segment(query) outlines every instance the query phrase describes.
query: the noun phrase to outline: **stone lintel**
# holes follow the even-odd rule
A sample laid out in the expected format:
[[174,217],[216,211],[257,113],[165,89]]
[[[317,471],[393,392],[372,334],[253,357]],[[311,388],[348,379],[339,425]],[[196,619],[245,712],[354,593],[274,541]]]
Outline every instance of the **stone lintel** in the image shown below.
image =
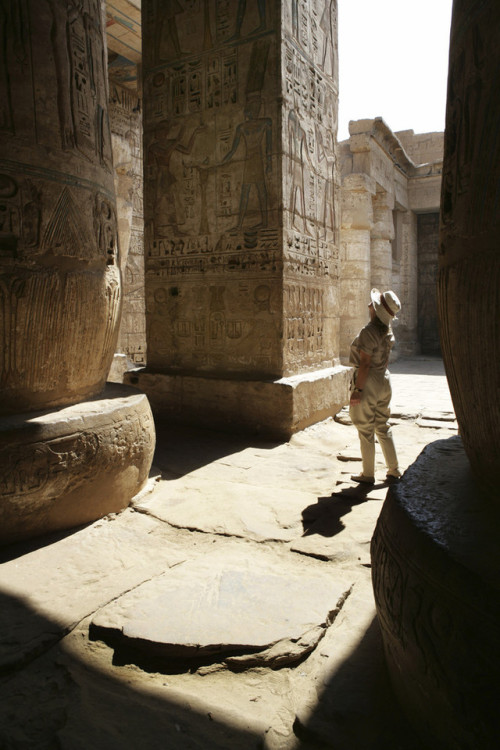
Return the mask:
[[154,424],[147,397],[124,385],[108,384],[100,396],[88,401],[57,410],[10,416],[0,419],[0,544],[6,544],[90,522],[110,513],[122,510],[146,483],[151,465],[155,442]]
[[296,432],[336,414],[349,401],[349,387],[351,368],[339,366],[327,368],[273,381],[235,380],[150,372],[146,369],[129,371],[125,377],[126,382],[147,393],[154,415],[182,423],[193,424],[218,429],[256,433],[270,438],[287,439]]
[[349,126],[351,151],[369,150],[373,140],[384,150],[391,159],[407,173],[412,173],[415,168],[415,164],[405,150],[403,145],[397,136],[385,122],[381,116],[373,119],[365,119],[354,121],[350,121]]

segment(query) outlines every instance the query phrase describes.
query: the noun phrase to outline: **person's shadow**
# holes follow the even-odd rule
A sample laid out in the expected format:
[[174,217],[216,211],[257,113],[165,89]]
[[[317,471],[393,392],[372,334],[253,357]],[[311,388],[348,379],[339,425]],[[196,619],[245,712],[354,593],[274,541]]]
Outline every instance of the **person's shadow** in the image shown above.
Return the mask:
[[341,518],[351,512],[353,507],[369,500],[369,493],[375,489],[388,486],[387,482],[378,484],[366,485],[360,484],[354,487],[347,487],[326,497],[319,497],[317,503],[306,507],[302,512],[303,536],[318,534],[325,537],[332,537],[341,532],[346,527]]

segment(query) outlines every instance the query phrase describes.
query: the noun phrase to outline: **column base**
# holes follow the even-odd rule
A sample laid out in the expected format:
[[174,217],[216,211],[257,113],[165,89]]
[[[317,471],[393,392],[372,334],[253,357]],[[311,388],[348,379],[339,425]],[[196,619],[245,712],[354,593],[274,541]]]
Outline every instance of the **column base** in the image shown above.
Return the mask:
[[54,411],[37,412],[0,418],[0,544],[6,544],[93,521],[109,513],[122,510],[141,489],[147,480],[152,461],[155,443],[154,423],[146,396],[124,385],[108,384],[101,395],[91,400]]
[[336,414],[349,401],[349,385],[352,368],[337,366],[274,381],[235,380],[148,372],[147,369],[130,371],[125,376],[125,382],[137,387],[148,395],[154,415],[183,423],[224,430],[249,432],[273,439],[287,439],[294,433]]
[[459,436],[430,444],[406,472],[402,480],[390,489],[379,519],[372,542],[372,569],[374,590],[389,672],[398,698],[426,747],[450,749],[497,747],[500,734],[500,714],[498,710],[498,683],[500,671],[500,510],[497,499],[480,494]]

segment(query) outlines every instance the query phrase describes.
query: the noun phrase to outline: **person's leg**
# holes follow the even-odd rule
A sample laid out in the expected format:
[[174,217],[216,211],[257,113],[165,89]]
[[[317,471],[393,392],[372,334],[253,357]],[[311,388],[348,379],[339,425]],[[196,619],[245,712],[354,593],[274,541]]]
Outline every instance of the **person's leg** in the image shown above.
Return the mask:
[[388,472],[388,476],[392,476],[396,477],[400,475],[396,450],[393,438],[392,430],[389,424],[390,410],[390,403],[392,395],[390,377],[387,372],[381,385],[380,396],[374,411],[375,433],[383,453]]
[[374,435],[375,427],[373,409],[374,408],[373,397],[369,384],[369,379],[363,391],[363,397],[359,404],[350,407],[349,412],[352,421],[358,431],[362,461],[362,475],[367,478],[374,479],[375,457],[375,448]]

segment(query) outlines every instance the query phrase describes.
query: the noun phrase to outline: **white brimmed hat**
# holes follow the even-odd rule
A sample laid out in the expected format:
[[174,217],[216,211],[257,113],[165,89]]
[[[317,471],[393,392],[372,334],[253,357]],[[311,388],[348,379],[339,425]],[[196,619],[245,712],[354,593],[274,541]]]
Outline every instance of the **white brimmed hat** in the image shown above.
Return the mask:
[[390,325],[395,319],[396,314],[401,310],[401,304],[399,299],[395,293],[390,290],[382,293],[377,289],[375,288],[371,290],[371,298],[377,317],[386,325]]

